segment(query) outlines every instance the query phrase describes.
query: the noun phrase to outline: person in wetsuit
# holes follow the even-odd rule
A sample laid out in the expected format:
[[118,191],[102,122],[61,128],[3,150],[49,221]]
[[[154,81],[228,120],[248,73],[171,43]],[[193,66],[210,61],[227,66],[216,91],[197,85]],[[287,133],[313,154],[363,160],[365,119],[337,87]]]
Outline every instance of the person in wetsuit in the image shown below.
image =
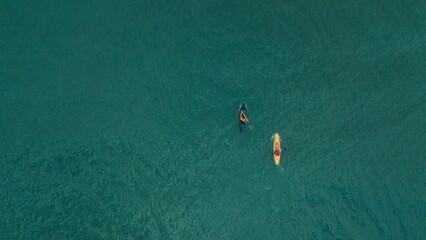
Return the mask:
[[248,121],[246,115],[245,116],[245,111],[241,110],[243,111],[240,111],[240,120],[242,124],[244,124]]

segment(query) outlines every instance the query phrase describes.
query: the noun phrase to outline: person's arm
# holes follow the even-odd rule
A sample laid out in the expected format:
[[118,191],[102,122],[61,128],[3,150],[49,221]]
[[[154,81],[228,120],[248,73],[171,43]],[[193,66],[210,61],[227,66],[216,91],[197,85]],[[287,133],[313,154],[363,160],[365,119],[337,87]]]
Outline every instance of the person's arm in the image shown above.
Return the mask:
[[244,112],[242,112],[243,115],[247,122],[248,122],[248,120]]

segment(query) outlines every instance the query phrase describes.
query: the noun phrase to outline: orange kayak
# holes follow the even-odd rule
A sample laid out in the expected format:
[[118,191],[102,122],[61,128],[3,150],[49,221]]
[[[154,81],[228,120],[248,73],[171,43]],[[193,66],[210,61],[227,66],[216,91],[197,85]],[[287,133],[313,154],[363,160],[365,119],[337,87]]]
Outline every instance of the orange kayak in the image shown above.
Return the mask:
[[276,165],[278,165],[280,160],[281,152],[280,143],[280,139],[278,133],[276,133],[274,137],[273,148],[274,160]]

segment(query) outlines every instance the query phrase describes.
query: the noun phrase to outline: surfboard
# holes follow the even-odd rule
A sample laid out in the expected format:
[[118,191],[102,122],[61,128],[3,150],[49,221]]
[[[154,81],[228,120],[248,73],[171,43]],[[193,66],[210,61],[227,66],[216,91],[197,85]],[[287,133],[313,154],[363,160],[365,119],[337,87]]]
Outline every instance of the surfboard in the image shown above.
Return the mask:
[[[274,137],[273,148],[273,152],[275,164],[277,165],[279,164],[281,155],[280,140],[278,133],[276,133]],[[278,149],[278,153],[275,153],[275,150]]]

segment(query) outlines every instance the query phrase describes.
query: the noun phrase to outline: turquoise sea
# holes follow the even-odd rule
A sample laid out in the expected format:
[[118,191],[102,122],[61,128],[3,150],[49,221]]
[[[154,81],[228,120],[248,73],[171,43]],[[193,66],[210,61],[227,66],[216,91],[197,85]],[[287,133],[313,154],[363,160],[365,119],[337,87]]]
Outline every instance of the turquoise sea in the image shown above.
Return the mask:
[[[282,0],[242,1],[194,0],[164,1],[108,0],[68,1],[46,0],[3,0],[0,6],[0,239],[396,239],[426,239],[426,37],[426,2],[419,0]],[[282,146],[287,148],[278,167],[273,163],[272,138],[275,132],[280,133]],[[249,123],[242,135],[238,128],[238,108],[242,101],[247,103]]]

